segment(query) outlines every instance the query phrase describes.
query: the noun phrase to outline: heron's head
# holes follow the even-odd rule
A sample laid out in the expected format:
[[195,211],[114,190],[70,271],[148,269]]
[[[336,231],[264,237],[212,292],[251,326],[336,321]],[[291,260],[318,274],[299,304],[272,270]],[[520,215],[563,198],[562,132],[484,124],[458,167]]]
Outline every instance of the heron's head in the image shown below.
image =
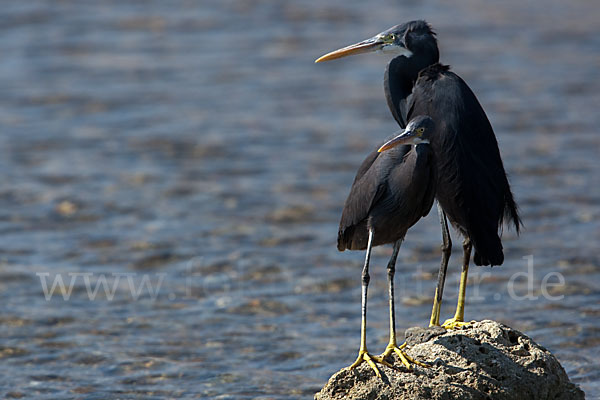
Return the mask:
[[400,145],[416,145],[424,143],[428,143],[435,129],[435,125],[432,119],[429,116],[421,115],[414,118],[408,123],[407,127],[394,137],[382,145],[378,150],[379,153],[385,151]]
[[428,59],[429,65],[436,63],[439,59],[439,52],[435,35],[427,21],[417,20],[398,25],[384,31],[370,38],[349,46],[334,51],[324,55],[316,60],[315,62],[327,61],[352,55],[371,52],[379,52],[396,56],[403,56],[409,58],[415,56]]

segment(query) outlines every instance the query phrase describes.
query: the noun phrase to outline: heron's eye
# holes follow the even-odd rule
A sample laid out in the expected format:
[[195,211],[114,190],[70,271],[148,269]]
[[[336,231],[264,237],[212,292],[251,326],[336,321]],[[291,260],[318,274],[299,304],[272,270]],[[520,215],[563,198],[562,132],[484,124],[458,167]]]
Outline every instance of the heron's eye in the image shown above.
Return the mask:
[[426,130],[422,127],[421,127],[417,129],[417,132],[420,137],[424,132]]
[[395,41],[396,39],[396,35],[392,33],[393,34],[390,34],[389,38],[391,41]]

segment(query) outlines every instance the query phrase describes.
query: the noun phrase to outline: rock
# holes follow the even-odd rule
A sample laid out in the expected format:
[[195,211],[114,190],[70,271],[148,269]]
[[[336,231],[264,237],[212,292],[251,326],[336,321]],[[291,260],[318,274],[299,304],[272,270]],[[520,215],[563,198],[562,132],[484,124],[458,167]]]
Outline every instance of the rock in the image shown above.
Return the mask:
[[359,399],[380,400],[404,399],[415,400],[419,399],[446,400],[454,399],[533,400],[547,399],[558,400],[584,399],[584,393],[577,386],[570,382],[566,373],[555,357],[547,350],[522,333],[495,321],[485,320],[459,330],[447,332],[438,328],[411,328],[406,332],[408,347],[407,354],[420,361],[430,364],[431,368],[415,366],[412,372],[404,368],[396,356],[390,357],[397,369],[393,369],[379,365],[383,379],[378,379],[365,362],[355,369],[344,368],[333,375],[323,389],[315,395],[315,400],[346,399]]

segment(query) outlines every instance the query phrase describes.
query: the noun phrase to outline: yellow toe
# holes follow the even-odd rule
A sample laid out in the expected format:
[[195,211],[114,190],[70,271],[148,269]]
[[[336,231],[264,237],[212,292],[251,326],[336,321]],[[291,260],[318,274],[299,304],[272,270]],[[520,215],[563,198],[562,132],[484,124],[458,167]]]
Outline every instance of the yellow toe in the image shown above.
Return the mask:
[[441,326],[447,330],[456,330],[471,326],[472,324],[476,322],[476,321],[472,320],[474,321],[465,322],[456,318],[452,318],[445,321]]
[[[377,377],[381,378],[381,374],[375,362],[384,361],[379,359],[375,357],[370,355],[367,351],[360,351],[356,361],[348,368],[353,369],[364,362],[366,362],[372,368],[375,373]],[[385,362],[384,366],[385,365],[390,363]]]
[[403,365],[409,370],[413,370],[413,363],[422,367],[429,368],[430,366],[426,364],[419,361],[415,360],[402,350],[407,346],[406,342],[399,347],[394,344],[389,344],[384,352],[380,357],[382,360],[389,356],[391,353],[395,353],[400,359]]

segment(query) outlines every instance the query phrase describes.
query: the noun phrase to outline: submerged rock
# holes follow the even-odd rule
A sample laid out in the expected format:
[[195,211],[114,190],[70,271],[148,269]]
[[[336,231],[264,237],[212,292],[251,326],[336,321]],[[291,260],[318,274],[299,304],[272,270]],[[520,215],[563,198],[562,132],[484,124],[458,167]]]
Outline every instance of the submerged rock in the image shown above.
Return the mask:
[[315,395],[315,400],[346,399],[407,399],[414,400],[421,399],[444,400],[454,399],[533,400],[548,399],[557,400],[584,399],[584,393],[577,386],[570,382],[566,373],[556,358],[547,350],[522,333],[507,326],[494,321],[485,320],[460,330],[448,331],[438,328],[411,328],[406,333],[408,345],[407,354],[420,361],[430,364],[431,368],[414,367],[412,372],[403,367],[398,358],[393,359],[396,370],[379,365],[383,379],[378,379],[365,362],[354,370],[344,368],[333,375],[323,389]]

